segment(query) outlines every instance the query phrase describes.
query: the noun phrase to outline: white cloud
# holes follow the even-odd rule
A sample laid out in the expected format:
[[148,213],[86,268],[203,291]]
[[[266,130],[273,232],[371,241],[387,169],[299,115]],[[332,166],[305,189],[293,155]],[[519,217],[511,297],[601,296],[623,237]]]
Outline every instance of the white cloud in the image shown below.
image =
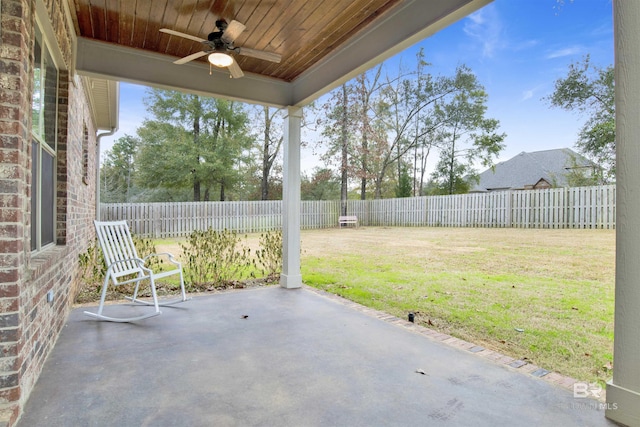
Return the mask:
[[501,36],[503,27],[495,5],[490,5],[472,14],[466,18],[463,29],[464,33],[481,44],[482,48],[483,56],[488,57],[493,57],[496,51],[504,46]]
[[539,93],[545,89],[545,85],[544,84],[540,84],[538,85],[528,89],[524,90],[520,99],[521,102],[526,101],[535,97]]
[[525,90],[522,95],[521,100],[521,101],[525,101],[533,97],[534,93],[534,90],[532,89],[528,90]]
[[512,49],[515,51],[521,51],[530,49],[534,48],[539,45],[540,45],[540,40],[533,39],[531,40],[527,40],[520,42],[514,43]]
[[573,46],[555,50],[551,52],[546,55],[546,59],[552,59],[578,55],[584,52],[584,48],[581,46]]

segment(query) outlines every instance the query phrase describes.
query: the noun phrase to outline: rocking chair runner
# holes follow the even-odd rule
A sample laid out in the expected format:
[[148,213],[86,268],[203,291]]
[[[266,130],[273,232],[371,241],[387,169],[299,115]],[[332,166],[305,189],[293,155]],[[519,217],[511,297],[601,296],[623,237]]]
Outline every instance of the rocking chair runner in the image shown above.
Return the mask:
[[[185,290],[181,263],[175,260],[170,253],[151,254],[144,258],[139,258],[128,227],[126,221],[116,221],[112,222],[94,221],[98,238],[107,266],[107,270],[102,289],[100,302],[97,313],[87,311],[83,313],[101,320],[116,322],[131,322],[141,320],[161,314],[160,307],[188,301]],[[122,318],[107,316],[103,314],[107,289],[110,280],[117,286],[131,283],[135,283],[133,296],[125,298],[135,303],[153,307],[153,311],[140,316]],[[179,274],[181,290],[181,296],[175,299],[159,301],[156,291],[155,283],[156,279]],[[144,265],[149,258],[162,255],[168,256],[168,261],[176,267],[166,271],[155,272]],[[143,300],[139,299],[138,294],[140,282],[144,280],[149,280],[151,291],[152,301]]]

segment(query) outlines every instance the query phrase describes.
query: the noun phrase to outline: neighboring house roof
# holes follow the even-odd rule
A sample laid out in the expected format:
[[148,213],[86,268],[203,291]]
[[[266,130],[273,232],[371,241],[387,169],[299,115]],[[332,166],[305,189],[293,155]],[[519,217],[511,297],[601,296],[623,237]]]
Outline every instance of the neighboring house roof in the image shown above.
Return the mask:
[[470,192],[480,192],[513,189],[519,189],[532,188],[543,179],[552,186],[560,187],[567,186],[567,172],[573,167],[584,168],[582,167],[596,168],[597,165],[581,155],[568,148],[531,152],[523,152],[508,160],[497,164],[479,175],[479,183],[472,188]]

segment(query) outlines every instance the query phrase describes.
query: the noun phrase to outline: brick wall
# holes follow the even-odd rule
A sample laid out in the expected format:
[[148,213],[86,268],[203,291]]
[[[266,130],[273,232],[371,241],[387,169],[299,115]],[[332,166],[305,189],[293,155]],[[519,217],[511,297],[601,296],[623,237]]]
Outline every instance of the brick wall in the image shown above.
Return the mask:
[[[61,66],[59,92],[56,209],[56,246],[34,255],[30,252],[31,140],[31,103],[33,59],[33,28],[35,20],[35,2],[31,0],[0,0],[2,24],[0,38],[0,194],[0,426],[14,425],[37,379],[63,325],[70,308],[78,282],[78,255],[85,251],[93,235],[92,221],[95,216],[95,128],[90,117],[85,91],[79,78],[68,73],[71,56],[70,27],[61,9],[61,0],[43,0],[56,39],[48,41],[56,44],[65,63]],[[85,125],[89,133],[88,179],[84,181],[82,145]],[[48,291],[53,291],[54,302],[47,302]]]

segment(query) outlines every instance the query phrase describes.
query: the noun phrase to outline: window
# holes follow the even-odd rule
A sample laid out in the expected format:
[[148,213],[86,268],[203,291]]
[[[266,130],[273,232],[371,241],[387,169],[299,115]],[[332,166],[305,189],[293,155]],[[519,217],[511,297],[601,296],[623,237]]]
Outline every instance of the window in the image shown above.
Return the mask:
[[58,101],[58,79],[59,73],[39,27],[37,25],[35,31],[33,79],[34,85],[32,97],[32,125],[31,206],[31,251],[37,251],[55,242],[56,186],[56,146]]

